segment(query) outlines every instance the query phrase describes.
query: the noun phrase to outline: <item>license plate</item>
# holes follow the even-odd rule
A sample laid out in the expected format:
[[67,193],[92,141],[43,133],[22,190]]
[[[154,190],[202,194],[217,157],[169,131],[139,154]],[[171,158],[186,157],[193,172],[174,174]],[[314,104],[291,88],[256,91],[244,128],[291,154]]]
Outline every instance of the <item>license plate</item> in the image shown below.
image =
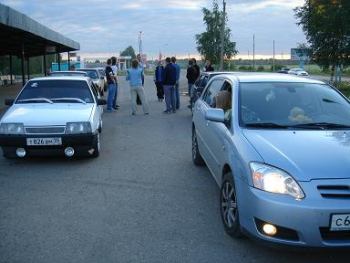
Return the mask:
[[350,214],[336,214],[331,216],[331,225],[330,230],[333,231],[343,231],[350,230]]
[[27,138],[27,145],[30,146],[49,146],[62,145],[62,139],[60,138]]

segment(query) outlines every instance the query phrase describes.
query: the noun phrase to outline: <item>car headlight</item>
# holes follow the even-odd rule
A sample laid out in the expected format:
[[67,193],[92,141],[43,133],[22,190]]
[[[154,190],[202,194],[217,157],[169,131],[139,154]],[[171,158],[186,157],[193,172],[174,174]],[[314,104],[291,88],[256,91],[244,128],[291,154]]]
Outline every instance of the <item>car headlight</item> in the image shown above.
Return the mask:
[[1,123],[0,128],[0,134],[17,135],[24,134],[24,124],[22,123]]
[[70,122],[66,124],[66,134],[74,134],[87,133],[91,133],[92,129],[91,128],[91,124],[88,122]]
[[295,180],[288,174],[284,171],[274,167],[265,164],[253,162],[250,165],[252,175],[253,185],[257,188],[267,192],[275,193],[280,194],[289,195],[297,199],[303,199],[305,196],[301,188]]

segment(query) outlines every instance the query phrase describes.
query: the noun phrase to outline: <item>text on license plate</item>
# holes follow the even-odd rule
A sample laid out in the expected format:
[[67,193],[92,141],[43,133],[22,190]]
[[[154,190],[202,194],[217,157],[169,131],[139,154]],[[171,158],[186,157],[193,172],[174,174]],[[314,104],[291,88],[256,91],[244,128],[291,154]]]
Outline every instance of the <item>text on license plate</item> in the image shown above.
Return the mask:
[[51,145],[62,145],[62,139],[58,137],[56,138],[27,138],[27,145],[30,146],[34,146]]
[[333,231],[339,231],[350,230],[350,214],[336,214],[331,216],[331,225],[330,230]]

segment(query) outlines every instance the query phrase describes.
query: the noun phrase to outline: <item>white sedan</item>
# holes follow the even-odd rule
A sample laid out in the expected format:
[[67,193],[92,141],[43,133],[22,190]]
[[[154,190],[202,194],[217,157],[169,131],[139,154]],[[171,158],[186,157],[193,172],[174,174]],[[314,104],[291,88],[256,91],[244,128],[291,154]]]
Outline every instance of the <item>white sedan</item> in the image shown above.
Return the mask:
[[100,152],[100,134],[102,127],[102,111],[100,105],[105,105],[106,101],[98,98],[98,95],[92,87],[92,81],[86,77],[46,77],[44,78],[36,78],[28,81],[15,100],[7,100],[6,105],[11,106],[0,120],[0,145],[6,158],[24,157],[34,155],[49,155],[56,154],[71,157],[78,155],[97,157]]
[[304,69],[300,68],[293,68],[289,70],[288,73],[289,74],[300,76],[309,76],[309,75]]

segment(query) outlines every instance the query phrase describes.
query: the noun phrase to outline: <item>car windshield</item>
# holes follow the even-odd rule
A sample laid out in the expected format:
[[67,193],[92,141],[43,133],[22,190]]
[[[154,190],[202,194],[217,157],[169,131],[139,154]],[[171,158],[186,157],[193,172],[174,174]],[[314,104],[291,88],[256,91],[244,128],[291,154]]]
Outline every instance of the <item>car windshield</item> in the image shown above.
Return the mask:
[[83,102],[88,103],[93,103],[94,101],[88,85],[85,81],[75,80],[32,80],[27,83],[16,101],[16,103],[57,103],[64,103],[68,102],[75,103],[79,103]]
[[313,128],[346,128],[350,127],[350,106],[348,101],[329,85],[323,84],[299,83],[241,83],[239,100],[240,110],[240,125],[248,127],[271,128],[291,127],[296,128],[304,128],[308,129]]
[[94,70],[83,70],[85,69],[81,70],[84,71],[88,74],[88,78],[89,77],[92,79],[98,79],[98,75],[96,71]]

